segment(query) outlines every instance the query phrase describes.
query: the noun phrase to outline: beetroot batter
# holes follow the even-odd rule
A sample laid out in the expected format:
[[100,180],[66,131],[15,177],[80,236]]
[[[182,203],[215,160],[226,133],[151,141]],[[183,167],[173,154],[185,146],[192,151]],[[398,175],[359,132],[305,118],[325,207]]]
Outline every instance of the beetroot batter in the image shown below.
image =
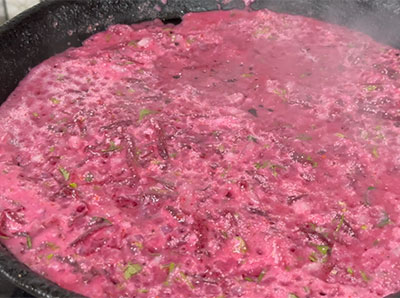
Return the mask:
[[251,298],[272,297],[380,297],[400,290],[400,229],[398,222],[400,207],[400,131],[399,51],[382,45],[359,33],[311,19],[268,12],[231,11],[190,14],[176,27],[154,22],[132,26],[118,25],[92,37],[82,47],[69,50],[46,61],[31,71],[0,109],[0,181],[1,241],[23,262],[37,272],[64,287],[90,297],[247,297]]

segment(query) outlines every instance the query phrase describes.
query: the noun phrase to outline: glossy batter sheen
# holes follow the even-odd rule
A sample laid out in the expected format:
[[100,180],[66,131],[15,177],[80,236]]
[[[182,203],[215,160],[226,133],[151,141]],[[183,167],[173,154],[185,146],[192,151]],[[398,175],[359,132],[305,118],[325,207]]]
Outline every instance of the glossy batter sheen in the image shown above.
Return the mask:
[[186,15],[182,24],[175,26],[155,22],[130,26],[118,25],[92,37],[81,46],[51,58],[32,70],[0,109],[0,181],[1,241],[21,260],[37,272],[64,287],[90,297],[207,297],[289,298],[318,297],[381,297],[400,290],[400,230],[398,223],[400,208],[400,133],[399,51],[377,43],[362,34],[311,19],[268,12],[230,11]]

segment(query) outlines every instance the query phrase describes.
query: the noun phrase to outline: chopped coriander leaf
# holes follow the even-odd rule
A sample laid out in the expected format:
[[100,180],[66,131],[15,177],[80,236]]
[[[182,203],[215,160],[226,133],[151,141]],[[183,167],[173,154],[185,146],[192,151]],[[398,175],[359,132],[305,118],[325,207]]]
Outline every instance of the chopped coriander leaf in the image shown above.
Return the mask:
[[274,93],[280,97],[283,101],[287,101],[288,97],[287,99],[287,90],[285,89],[276,89],[272,91],[274,92],[272,93]]
[[139,121],[143,120],[146,116],[153,114],[155,114],[158,112],[148,109],[144,108],[146,109],[142,109],[139,113]]
[[317,262],[317,257],[316,259],[315,253],[313,253],[309,255],[309,260],[312,262]]
[[361,228],[363,230],[367,230],[368,229],[367,225],[362,225]]
[[250,277],[244,277],[244,280],[250,282],[254,282],[254,280]]
[[382,228],[387,225],[391,223],[391,221],[387,212],[385,211],[384,210],[382,217],[378,223],[377,226],[380,228]]
[[350,267],[347,268],[347,274],[348,272],[351,276],[352,275],[354,274],[354,270]]
[[307,141],[312,140],[312,137],[306,134],[301,134],[297,136],[296,139],[304,141]]
[[0,239],[7,240],[11,238],[3,235],[0,235]]
[[250,134],[247,138],[248,140],[253,142],[256,143],[257,143],[258,139],[257,141],[257,138],[251,135]]
[[121,146],[117,146],[113,141],[110,141],[109,146],[107,149],[103,149],[102,152],[112,152],[121,150],[122,148]]
[[223,144],[220,144],[217,148],[217,149],[220,153],[224,153],[225,152],[225,148]]
[[317,247],[316,247],[319,252],[324,255],[327,255],[330,251],[330,247],[326,245],[317,245]]
[[77,188],[77,184],[73,182],[69,184],[69,187],[73,189],[76,189]]
[[53,146],[52,145],[49,149],[50,152],[54,152],[55,151],[55,147]]
[[257,282],[261,282],[264,277],[266,273],[263,269],[257,278]]
[[137,242],[133,242],[133,246],[134,244],[137,248],[141,250],[142,248],[143,250],[143,246],[142,242],[136,241]]
[[247,252],[247,247],[246,243],[242,237],[238,236],[234,238],[237,242],[234,248],[234,252],[243,254]]
[[369,85],[365,87],[365,90],[369,92],[371,92],[377,90],[378,87],[375,85]]
[[297,294],[291,293],[288,295],[288,298],[299,298],[299,296],[295,295]]
[[254,165],[254,166],[257,170],[259,169],[263,169],[267,167],[268,165],[268,161],[265,161],[261,162],[256,162]]
[[254,76],[254,74],[252,73],[245,73],[241,75],[243,78],[249,78]]
[[342,214],[338,224],[335,231],[338,232],[339,232],[344,223],[344,214]]
[[340,138],[345,138],[345,135],[341,133],[335,133],[335,137],[336,136]]
[[167,268],[168,270],[168,274],[170,274],[175,270],[176,266],[177,265],[173,262],[170,263],[165,265],[164,264],[163,268]]
[[63,177],[65,181],[68,181],[70,177],[70,173],[65,169],[62,167],[60,167],[59,170]]
[[104,222],[109,224],[112,225],[111,221],[104,217],[93,216],[91,219],[91,224],[93,223],[100,222]]
[[379,154],[378,151],[376,147],[375,146],[372,150],[372,154],[375,158],[379,158]]
[[360,271],[361,276],[364,281],[367,282],[371,279],[369,277],[364,271]]
[[59,104],[60,102],[60,100],[56,98],[54,98],[54,97],[49,100],[54,104]]
[[377,189],[373,186],[370,186],[366,189],[369,190],[374,190]]
[[314,161],[312,157],[310,156],[306,156],[306,160],[311,163],[312,167],[315,168],[318,166],[318,163]]
[[51,242],[47,242],[46,245],[48,247],[53,250],[55,250],[59,248],[57,245]]
[[49,260],[50,260],[55,256],[53,255],[55,254],[51,253],[45,257]]
[[35,111],[32,115],[34,116],[32,117],[38,118],[39,116],[40,115],[36,112]]
[[26,244],[28,249],[31,249],[32,247],[32,240],[30,236],[30,235],[27,234],[25,237],[26,237]]
[[147,293],[150,291],[146,289],[138,289],[138,292],[141,293]]
[[130,263],[125,267],[124,272],[124,278],[127,280],[129,280],[132,276],[137,274],[141,272],[142,270],[142,266],[139,264],[132,264]]
[[192,283],[186,275],[185,273],[181,272],[180,271],[180,275],[183,281],[192,289],[194,289],[194,285]]

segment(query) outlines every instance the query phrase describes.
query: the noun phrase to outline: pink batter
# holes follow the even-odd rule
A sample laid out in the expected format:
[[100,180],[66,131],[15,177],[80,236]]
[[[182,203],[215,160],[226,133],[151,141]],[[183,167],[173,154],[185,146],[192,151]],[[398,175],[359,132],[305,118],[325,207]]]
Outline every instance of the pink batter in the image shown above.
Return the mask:
[[398,224],[400,209],[400,94],[399,51],[377,43],[362,34],[311,19],[268,12],[231,11],[190,14],[176,27],[154,22],[132,26],[118,25],[92,37],[80,48],[72,49],[49,59],[33,69],[0,109],[0,239],[23,262],[40,274],[66,288],[90,297],[207,297],[211,298],[246,297],[251,298],[280,297],[380,297],[400,290],[400,228]]

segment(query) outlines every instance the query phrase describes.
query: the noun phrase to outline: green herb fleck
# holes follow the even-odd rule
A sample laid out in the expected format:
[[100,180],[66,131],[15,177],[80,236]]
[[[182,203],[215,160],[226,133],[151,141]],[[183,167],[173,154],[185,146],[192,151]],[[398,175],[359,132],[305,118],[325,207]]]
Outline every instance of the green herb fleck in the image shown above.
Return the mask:
[[220,153],[224,153],[225,152],[225,148],[223,144],[220,144],[217,148],[217,149]]
[[54,97],[49,100],[54,104],[59,104],[60,102],[60,100],[56,98],[54,98]]
[[49,149],[49,150],[51,153],[55,151],[55,146],[51,146]]
[[136,241],[132,243],[134,244],[132,245],[135,245],[138,249],[142,250],[144,247],[142,243],[143,242]]
[[183,281],[192,289],[194,289],[194,286],[193,285],[187,276],[182,272],[180,272],[180,275]]
[[74,182],[73,182],[69,184],[69,187],[73,189],[76,189],[78,185]]
[[143,120],[146,116],[153,114],[155,114],[158,112],[148,109],[144,108],[146,109],[142,109],[139,114],[139,121]]
[[330,247],[325,245],[317,245],[316,247],[319,252],[324,255],[327,255],[330,251]]
[[47,242],[46,244],[50,249],[55,250],[59,248],[57,245],[51,242]]
[[377,189],[373,186],[370,186],[366,189],[369,190],[374,190]]
[[380,220],[377,225],[380,228],[382,228],[387,225],[391,223],[391,221],[387,212],[385,211],[384,210],[382,218]]
[[221,234],[224,239],[228,239],[228,235],[226,231],[221,231]]
[[246,138],[250,141],[253,141],[251,142],[257,143],[258,139],[257,141],[257,138],[253,137],[255,136],[250,135]]
[[362,225],[361,228],[363,230],[367,230],[368,229],[367,225]]
[[375,158],[379,158],[379,154],[378,151],[376,147],[375,146],[372,150],[372,154]]
[[296,294],[292,293],[291,292],[288,296],[288,298],[299,298]]
[[234,238],[237,242],[234,248],[234,252],[243,254],[247,252],[247,247],[246,243],[242,237],[238,236]]
[[344,220],[344,214],[342,214],[338,224],[335,231],[338,232],[339,232],[342,226],[343,226]]
[[258,276],[257,278],[257,282],[261,282],[264,277],[266,273],[263,269]]
[[352,275],[354,274],[354,270],[350,267],[347,268],[347,274],[348,272],[351,276]]
[[252,73],[245,73],[240,76],[244,78],[249,78],[254,76],[254,74]]
[[113,141],[110,141],[109,146],[107,149],[103,149],[102,152],[106,152],[104,153],[118,151],[122,149],[122,147],[121,146],[117,146]]
[[11,238],[6,236],[0,235],[0,239],[7,240]]
[[371,279],[369,277],[364,271],[360,271],[361,276],[364,281],[367,282]]
[[340,138],[345,138],[345,135],[341,133],[335,133],[335,137],[336,136]]
[[300,135],[296,137],[296,139],[304,141],[307,141],[312,140],[312,137],[306,134],[300,134]]
[[60,166],[59,170],[62,175],[63,176],[65,181],[68,181],[70,177],[70,174],[65,168],[61,167]]
[[27,234],[25,237],[26,237],[26,244],[28,249],[31,249],[32,247],[32,237],[31,239],[30,235]]
[[124,278],[127,280],[129,280],[132,276],[137,274],[141,272],[142,270],[142,266],[139,264],[132,264],[130,263],[125,267],[124,272]]
[[51,253],[45,257],[49,260],[50,260],[55,256],[53,255],[55,254]]
[[177,265],[173,262],[172,262],[168,264],[167,264],[161,267],[166,268],[168,269],[168,273],[169,275],[175,270],[176,266]]
[[39,116],[40,115],[36,112],[35,111],[32,115],[34,116],[32,117],[38,118]]
[[318,165],[318,163],[314,161],[312,157],[311,156],[307,156],[306,159],[306,160],[310,162],[313,168],[316,168]]
[[312,262],[317,262],[317,259],[315,253],[311,253],[309,256],[309,260]]
[[244,277],[244,280],[250,282],[254,282],[254,280],[250,277]]
[[94,216],[91,219],[91,223],[98,222],[105,222],[111,225],[112,225],[111,221],[104,217]]
[[274,88],[273,93],[279,96],[283,101],[287,101],[288,97],[287,99],[287,93],[288,93],[286,89],[275,89]]
[[138,292],[141,293],[147,293],[150,291],[146,289],[138,289]]
[[264,161],[262,162],[256,162],[254,165],[254,166],[257,170],[266,168],[268,165],[269,164],[268,161]]
[[369,85],[365,87],[365,90],[369,92],[371,92],[377,90],[378,87],[375,85]]

